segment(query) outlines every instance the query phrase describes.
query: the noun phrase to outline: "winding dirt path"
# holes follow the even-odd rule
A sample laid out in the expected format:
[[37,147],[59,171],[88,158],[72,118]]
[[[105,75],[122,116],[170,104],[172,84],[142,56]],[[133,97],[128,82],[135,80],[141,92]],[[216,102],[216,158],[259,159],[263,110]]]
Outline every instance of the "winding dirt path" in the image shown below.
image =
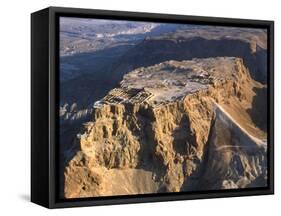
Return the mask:
[[[252,135],[236,121],[224,108],[215,102],[214,101],[215,107],[216,117],[220,116],[226,117],[236,126],[251,140],[257,144],[258,146],[262,147],[267,148],[267,142],[266,140],[262,140]],[[225,146],[221,146],[220,148],[227,147]]]

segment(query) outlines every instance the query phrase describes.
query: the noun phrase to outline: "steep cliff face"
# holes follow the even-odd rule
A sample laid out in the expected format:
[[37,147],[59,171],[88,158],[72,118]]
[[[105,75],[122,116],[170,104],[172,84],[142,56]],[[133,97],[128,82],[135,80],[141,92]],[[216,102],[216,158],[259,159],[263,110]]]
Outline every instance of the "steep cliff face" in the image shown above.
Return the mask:
[[[84,124],[84,129],[78,134],[80,149],[69,163],[65,170],[65,179],[64,194],[65,198],[114,195],[198,190],[199,188],[210,189],[217,189],[241,187],[250,187],[252,183],[258,186],[266,186],[266,141],[260,141],[266,139],[266,133],[252,123],[251,117],[247,110],[256,108],[250,106],[255,95],[254,89],[266,88],[252,79],[242,60],[238,58],[209,58],[207,59],[194,59],[190,61],[169,61],[146,68],[140,68],[126,75],[118,88],[110,91],[106,97],[96,103],[91,121]],[[239,111],[237,115],[237,106]]]

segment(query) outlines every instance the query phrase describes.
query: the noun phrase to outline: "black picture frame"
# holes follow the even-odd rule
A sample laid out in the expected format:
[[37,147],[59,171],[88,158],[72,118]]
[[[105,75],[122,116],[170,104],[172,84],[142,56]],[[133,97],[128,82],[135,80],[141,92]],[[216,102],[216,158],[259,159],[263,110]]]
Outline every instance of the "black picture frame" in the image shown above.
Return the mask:
[[[116,204],[181,200],[244,196],[274,194],[274,21],[205,17],[197,16],[175,15],[118,11],[83,9],[54,7],[50,7],[31,14],[31,201],[48,208],[56,208],[86,206]],[[59,64],[59,31],[58,18],[61,16],[72,16],[76,17],[114,19],[142,21],[150,21],[172,23],[182,23],[240,27],[262,28],[266,28],[268,33],[267,49],[268,89],[268,115],[268,186],[264,188],[255,188],[228,190],[189,192],[183,192],[160,194],[132,195],[120,196],[87,198],[67,199],[59,199],[58,194],[58,170],[57,166],[58,154],[58,122],[59,120],[57,107],[58,103],[58,98],[59,80],[58,76]]]

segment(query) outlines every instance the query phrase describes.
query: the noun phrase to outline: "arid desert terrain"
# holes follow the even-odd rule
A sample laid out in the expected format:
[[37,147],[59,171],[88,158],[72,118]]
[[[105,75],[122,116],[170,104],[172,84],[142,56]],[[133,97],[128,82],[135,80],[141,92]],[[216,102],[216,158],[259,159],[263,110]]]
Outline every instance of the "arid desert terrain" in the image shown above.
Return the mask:
[[60,197],[65,198],[75,198],[137,194],[198,191],[261,187],[267,187],[267,33],[264,29],[224,27],[198,25],[154,23],[68,18],[61,18],[60,25],[60,157],[59,163]]

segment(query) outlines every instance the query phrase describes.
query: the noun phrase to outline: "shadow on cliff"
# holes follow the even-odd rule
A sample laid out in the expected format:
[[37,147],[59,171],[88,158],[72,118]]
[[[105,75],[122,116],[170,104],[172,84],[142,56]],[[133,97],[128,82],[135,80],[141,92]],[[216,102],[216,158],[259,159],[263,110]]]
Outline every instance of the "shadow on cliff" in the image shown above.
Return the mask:
[[248,109],[247,111],[251,117],[252,120],[255,125],[262,130],[266,132],[267,130],[267,103],[268,105],[267,96],[267,89],[266,87],[264,88],[255,88],[253,89],[256,95],[253,98],[252,104],[252,108]]
[[181,155],[192,154],[192,148],[196,146],[195,145],[196,141],[194,136],[190,129],[190,121],[189,119],[185,114],[181,119],[179,124],[177,128],[173,131],[172,136],[174,138],[173,143],[173,147],[175,151],[175,153],[177,153]]
[[[139,169],[142,169],[148,171],[153,172],[156,178],[156,180],[159,180],[164,175],[167,168],[165,166],[163,161],[157,156],[155,156],[156,148],[157,144],[155,138],[155,132],[153,127],[153,123],[156,120],[154,115],[151,109],[140,108],[136,115],[139,122],[139,125],[141,125],[141,129],[140,130],[136,130],[132,129],[131,130],[134,136],[139,137],[141,138],[139,139],[140,145],[140,149],[138,153],[139,157],[139,161],[137,167],[135,168]],[[130,109],[125,109],[128,110]]]
[[202,162],[198,161],[199,165],[198,164],[197,168],[190,176],[186,177],[181,187],[180,191],[198,191],[207,189],[210,184],[209,180],[205,176],[210,158],[209,159],[210,153],[210,148],[212,144],[212,138],[214,132],[215,134],[215,127],[216,117],[214,113],[211,123],[207,141],[204,147],[203,151],[203,155],[201,161]]

